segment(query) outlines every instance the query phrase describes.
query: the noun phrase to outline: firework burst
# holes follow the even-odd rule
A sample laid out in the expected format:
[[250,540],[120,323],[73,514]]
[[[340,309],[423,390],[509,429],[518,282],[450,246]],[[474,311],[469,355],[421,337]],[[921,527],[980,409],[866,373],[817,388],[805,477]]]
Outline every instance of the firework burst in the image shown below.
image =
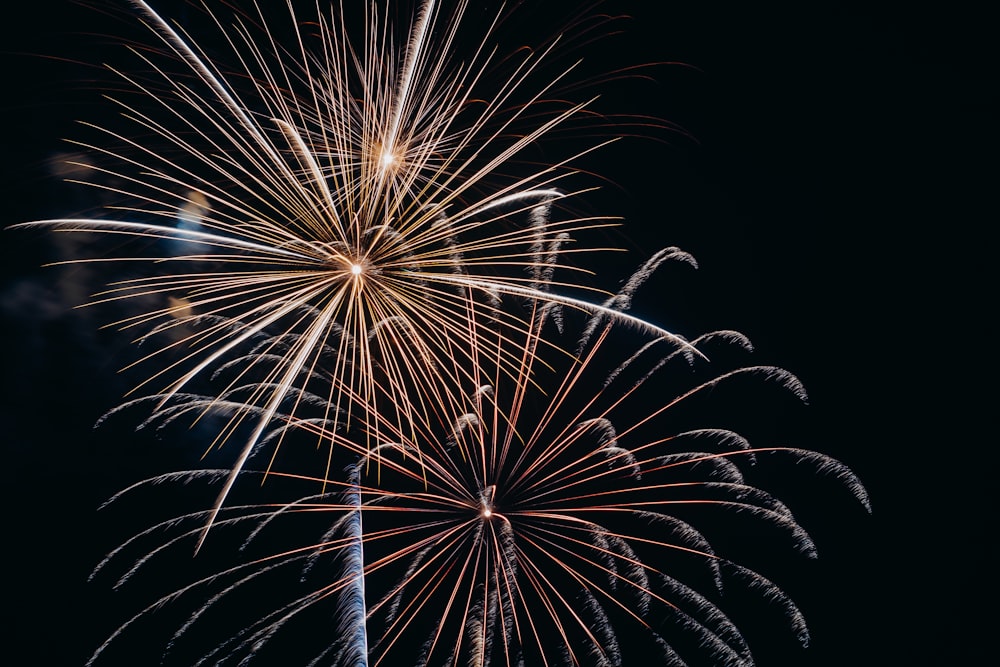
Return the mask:
[[[541,76],[554,44],[502,57],[489,39],[500,18],[492,20],[470,50],[456,54],[468,4],[443,7],[433,0],[423,0],[404,31],[377,7],[364,5],[362,39],[353,36],[342,4],[301,17],[291,2],[285,17],[223,9],[204,11],[225,46],[211,56],[189,35],[143,0],[133,1],[138,17],[160,41],[159,48],[132,47],[139,64],[133,74],[115,70],[128,91],[110,96],[130,130],[92,126],[99,139],[79,145],[102,160],[90,183],[118,201],[102,218],[72,218],[25,223],[62,231],[96,232],[127,243],[124,256],[89,259],[158,267],[148,275],[116,282],[94,302],[142,302],[141,311],[116,323],[126,329],[150,326],[173,337],[135,363],[151,368],[136,390],[161,382],[164,401],[261,332],[281,325],[297,332],[280,350],[261,350],[261,356],[281,358],[243,402],[255,408],[235,415],[227,433],[252,416],[256,423],[233,462],[233,476],[220,494],[219,505],[271,419],[295,391],[297,380],[317,369],[329,341],[352,341],[335,352],[326,416],[335,421],[361,419],[376,443],[383,420],[371,418],[387,405],[401,415],[397,430],[430,402],[459,415],[462,398],[447,391],[459,381],[445,376],[469,367],[467,315],[473,301],[491,309],[511,336],[523,335],[533,324],[496,306],[503,297],[553,304],[625,320],[655,337],[671,334],[582,293],[579,273],[556,279],[553,268],[580,247],[572,246],[576,234],[614,224],[610,219],[569,215],[563,202],[578,192],[567,186],[573,160],[601,145],[601,141],[538,167],[513,168],[542,138],[584,117],[589,102],[556,102],[551,99],[573,67]],[[186,324],[215,316],[215,324],[188,333]],[[173,349],[185,353],[164,364]],[[238,378],[224,392],[245,384]]]
[[[685,425],[695,411],[687,408],[726,384],[747,376],[805,398],[797,378],[779,368],[750,366],[714,373],[686,351],[658,338],[622,361],[614,323],[584,322],[581,353],[575,359],[538,345],[550,306],[544,306],[518,347],[493,324],[470,318],[473,367],[465,377],[464,413],[451,420],[441,413],[398,429],[399,416],[380,412],[379,444],[366,448],[367,438],[332,431],[334,420],[280,415],[270,423],[269,439],[295,430],[320,434],[357,458],[338,480],[281,472],[278,476],[333,488],[283,503],[232,505],[219,518],[219,529],[248,535],[244,544],[272,542],[281,522],[304,517],[327,525],[319,542],[300,542],[307,532],[294,531],[295,546],[263,553],[173,591],[123,626],[120,633],[168,600],[203,599],[202,589],[215,591],[169,639],[173,651],[199,623],[218,616],[229,600],[266,583],[290,570],[301,574],[300,585],[285,590],[281,602],[196,658],[224,663],[261,657],[288,635],[296,636],[294,627],[311,613],[334,609],[341,621],[329,635],[313,637],[317,663],[395,665],[405,656],[420,665],[629,664],[629,657],[656,655],[660,664],[687,664],[705,657],[714,665],[753,665],[749,645],[724,610],[723,588],[752,591],[778,608],[801,643],[809,639],[801,612],[772,581],[715,550],[713,537],[727,521],[748,522],[807,557],[816,555],[812,540],[786,505],[751,482],[760,457],[783,457],[837,480],[867,507],[865,489],[845,466],[821,454],[791,447],[756,447],[724,425]],[[204,512],[196,511],[142,531],[109,556],[101,570],[137,551],[119,584],[197,537]],[[143,424],[166,430],[187,415],[233,409],[211,397],[178,395]],[[744,336],[724,330],[693,340],[695,348],[749,348]],[[227,471],[205,470],[164,475],[140,484],[223,480]],[[648,391],[671,397],[649,408]],[[514,352],[520,360],[512,376],[506,356]],[[648,269],[626,284],[632,291]],[[172,536],[163,543],[157,535],[166,528]]]

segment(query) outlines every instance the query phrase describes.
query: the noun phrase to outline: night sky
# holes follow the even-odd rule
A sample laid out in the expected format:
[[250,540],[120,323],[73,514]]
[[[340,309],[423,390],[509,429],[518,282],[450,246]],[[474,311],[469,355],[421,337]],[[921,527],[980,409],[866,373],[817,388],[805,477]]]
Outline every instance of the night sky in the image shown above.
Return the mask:
[[[644,312],[689,336],[723,327],[745,332],[757,347],[752,361],[780,365],[800,377],[810,394],[809,406],[759,430],[791,441],[774,442],[822,451],[848,464],[868,487],[874,511],[870,517],[844,491],[791,489],[796,515],[816,540],[820,559],[765,573],[791,593],[808,620],[813,644],[803,651],[779,623],[747,635],[759,665],[970,665],[984,662],[996,558],[991,470],[996,442],[986,398],[995,393],[990,367],[996,283],[988,249],[997,206],[986,194],[996,188],[997,77],[986,16],[955,8],[944,14],[908,3],[608,2],[601,9],[634,18],[614,23],[624,34],[581,49],[585,72],[600,72],[605,64],[673,62],[644,70],[654,81],[609,84],[600,107],[665,117],[686,133],[655,132],[657,140],[623,140],[588,165],[608,180],[586,205],[594,211],[626,218],[619,242],[632,252],[611,271],[638,265],[652,249],[675,244],[696,256],[697,272],[673,271],[653,286],[672,295]],[[129,389],[128,377],[117,372],[131,354],[128,337],[102,327],[109,313],[98,309],[70,310],[96,288],[88,269],[40,267],[79,250],[43,232],[4,231],[0,237],[0,335],[4,341],[0,409],[5,518],[3,646],[11,664],[81,665],[130,607],[85,578],[120,535],[95,511],[100,502],[161,461],[139,447],[91,428]],[[98,202],[93,193],[64,182],[55,165],[82,121],[100,121],[109,110],[100,96],[111,76],[94,65],[124,57],[112,36],[141,34],[118,17],[62,0],[38,0],[8,14],[2,26],[4,202],[1,224],[85,213]]]

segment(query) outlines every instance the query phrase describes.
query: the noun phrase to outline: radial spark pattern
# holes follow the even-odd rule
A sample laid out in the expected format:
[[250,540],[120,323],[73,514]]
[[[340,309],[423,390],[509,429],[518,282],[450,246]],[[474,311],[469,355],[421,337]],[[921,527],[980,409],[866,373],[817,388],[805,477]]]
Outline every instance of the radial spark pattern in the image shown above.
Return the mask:
[[[429,665],[622,665],[654,655],[664,664],[753,665],[750,646],[724,610],[723,589],[750,591],[780,611],[801,643],[808,639],[804,618],[786,594],[764,576],[735,562],[712,545],[721,528],[749,524],[807,558],[816,555],[812,540],[786,505],[750,481],[759,457],[781,457],[841,482],[864,506],[868,501],[862,485],[844,465],[818,453],[791,447],[754,447],[740,435],[717,424],[676,430],[689,416],[687,408],[721,386],[745,376],[804,398],[798,379],[779,368],[750,366],[712,374],[690,350],[659,338],[622,361],[613,325],[586,323],[581,354],[576,360],[537,345],[547,319],[543,313],[517,347],[493,325],[471,318],[474,366],[468,374],[463,414],[452,420],[426,412],[398,431],[399,416],[380,412],[382,441],[366,449],[367,438],[332,431],[334,419],[278,416],[268,439],[303,430],[336,441],[339,451],[357,457],[338,479],[311,480],[325,490],[284,503],[230,506],[219,519],[220,530],[248,535],[244,545],[281,543],[169,594],[123,627],[122,632],[167,600],[203,599],[203,589],[216,591],[170,639],[171,650],[186,643],[194,626],[219,616],[233,598],[260,587],[281,601],[197,656],[213,663],[264,657],[284,640],[314,647],[316,664]],[[197,511],[145,530],[110,555],[100,569],[132,560],[119,584],[195,539],[204,514]],[[167,430],[204,410],[226,413],[230,404],[195,395],[175,397],[142,425]],[[695,348],[748,347],[745,337],[724,330],[691,341]],[[309,533],[280,531],[283,522],[304,517],[327,524],[318,542],[302,541]],[[226,471],[205,470],[167,475],[139,484],[220,480]],[[305,618],[336,611],[341,620],[328,634],[301,633]],[[647,392],[674,386],[678,375],[692,383],[651,408]],[[301,573],[300,584],[275,596],[267,583],[290,571]],[[271,472],[279,477],[309,482],[309,475]],[[513,352],[520,358],[514,375],[504,357]],[[154,536],[165,528],[173,535],[164,543]],[[323,406],[323,399],[303,397],[301,402]]]
[[[80,147],[103,159],[89,184],[108,190],[118,203],[102,218],[48,220],[24,225],[131,238],[125,257],[93,259],[135,262],[160,269],[114,284],[97,302],[162,299],[162,304],[118,322],[125,328],[152,326],[176,336],[140,360],[149,371],[141,386],[159,383],[168,397],[264,330],[280,325],[299,332],[245,403],[263,409],[232,465],[235,475],[298,380],[321,365],[320,350],[337,340],[353,342],[335,352],[328,418],[370,420],[386,400],[394,409],[432,402],[456,413],[461,398],[447,393],[456,370],[469,366],[466,358],[447,368],[433,361],[467,354],[469,302],[496,303],[503,297],[533,299],[617,317],[660,337],[668,332],[581,295],[579,274],[558,279],[553,269],[572,248],[573,235],[613,223],[607,219],[570,216],[560,202],[576,193],[563,187],[573,159],[596,145],[529,168],[511,166],[551,132],[581,118],[588,104],[550,100],[570,70],[539,75],[553,45],[501,55],[490,40],[496,17],[479,40],[458,39],[468,7],[425,0],[407,23],[396,25],[389,10],[364,4],[360,16],[346,17],[343,3],[301,17],[291,2],[274,16],[219,8],[203,17],[218,30],[212,59],[187,32],[142,0],[133,1],[139,18],[159,40],[159,49],[135,48],[136,73],[118,73],[128,91],[111,97],[126,122],[93,128],[99,138]],[[217,324],[184,334],[187,321],[216,315]],[[515,335],[531,323],[510,317],[503,326]],[[170,348],[186,350],[182,357],[163,364]]]

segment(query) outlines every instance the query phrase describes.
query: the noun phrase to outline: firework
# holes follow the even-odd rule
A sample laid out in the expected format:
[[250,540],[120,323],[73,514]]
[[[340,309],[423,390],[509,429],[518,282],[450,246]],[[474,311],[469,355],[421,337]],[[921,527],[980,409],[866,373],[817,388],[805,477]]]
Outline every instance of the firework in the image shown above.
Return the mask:
[[[554,43],[502,59],[490,42],[495,21],[458,57],[467,4],[450,8],[425,0],[401,30],[388,14],[365,5],[358,34],[339,5],[301,17],[291,2],[282,18],[222,9],[204,14],[223,37],[221,53],[212,53],[142,0],[133,1],[142,21],[160,41],[158,49],[135,48],[140,68],[120,77],[132,92],[113,96],[130,131],[93,127],[101,139],[80,146],[105,160],[90,183],[119,201],[100,219],[68,218],[21,225],[99,233],[123,242],[123,256],[88,260],[131,263],[148,273],[112,284],[95,302],[143,304],[117,324],[137,331],[149,351],[136,365],[153,368],[135,390],[155,393],[126,402],[111,418],[138,406],[152,414],[142,425],[162,429],[196,422],[212,448],[235,440],[241,446],[222,468],[160,475],[150,482],[212,482],[215,501],[139,532],[98,566],[100,575],[138,552],[118,581],[123,584],[181,546],[203,547],[209,526],[241,535],[244,563],[204,559],[207,575],[181,584],[115,631],[92,659],[166,603],[205,593],[166,644],[167,657],[183,664],[259,659],[306,615],[333,607],[338,623],[313,636],[311,663],[392,664],[411,658],[418,664],[624,664],[632,627],[667,664],[699,652],[716,664],[751,664],[750,648],[718,599],[723,586],[742,585],[778,605],[803,643],[807,637],[802,616],[779,587],[716,549],[714,511],[777,532],[806,557],[814,554],[811,540],[785,505],[749,481],[750,469],[762,454],[788,457],[838,479],[865,505],[865,491],[849,469],[822,455],[794,448],[755,448],[723,425],[677,427],[712,390],[743,377],[759,377],[804,397],[797,379],[779,368],[749,367],[700,376],[705,347],[748,344],[737,332],[718,332],[688,342],[627,312],[635,291],[664,260],[693,260],[673,247],[655,254],[617,294],[586,290],[584,271],[572,271],[572,253],[600,250],[574,241],[615,221],[570,213],[566,203],[579,193],[572,164],[602,141],[525,169],[534,144],[586,117],[589,102],[551,102],[573,68],[545,71]],[[316,483],[312,490],[264,504],[238,482],[268,475],[280,482]],[[245,593],[274,578],[260,616],[240,622]],[[187,639],[205,624],[213,628],[212,644],[190,660],[176,656]],[[278,446],[301,436],[320,444],[317,464],[302,465],[303,449]],[[271,536],[277,527],[297,518],[322,521],[321,538],[296,528]],[[656,396],[674,397],[648,408],[654,378]]]
[[[247,534],[244,546],[274,538],[277,524],[295,517],[316,519],[328,525],[319,542],[300,542],[306,533],[295,530],[296,545],[260,555],[175,590],[126,624],[126,628],[168,600],[203,599],[196,591],[215,591],[171,637],[170,648],[180,645],[196,624],[218,616],[229,600],[262,583],[288,569],[301,574],[301,585],[279,597],[284,601],[207,650],[199,659],[227,663],[264,655],[287,634],[297,636],[293,626],[311,613],[339,611],[340,623],[318,638],[310,630],[317,661],[334,664],[395,664],[413,658],[416,664],[580,664],[619,665],[651,651],[662,664],[684,664],[700,655],[715,664],[753,664],[749,645],[723,608],[722,590],[748,589],[779,608],[800,642],[809,639],[801,612],[774,583],[715,549],[710,535],[733,522],[749,522],[808,558],[816,555],[811,539],[786,505],[750,481],[760,457],[783,457],[837,479],[867,507],[864,487],[844,465],[818,453],[789,447],[756,447],[724,425],[684,425],[699,411],[687,409],[720,386],[747,376],[805,397],[797,378],[778,368],[752,366],[712,372],[696,357],[657,338],[622,361],[614,324],[584,321],[580,356],[573,358],[537,344],[548,322],[544,309],[518,347],[493,324],[471,319],[474,367],[466,378],[464,413],[450,421],[441,412],[398,429],[399,416],[381,412],[379,433],[389,438],[366,448],[367,438],[331,431],[334,421],[281,415],[271,422],[270,438],[298,430],[320,434],[357,458],[339,479],[311,480],[329,488],[291,501],[228,507],[218,521],[219,529]],[[110,555],[100,569],[140,551],[119,584],[197,537],[204,513],[197,511],[145,530]],[[229,408],[208,396],[176,396],[143,424],[166,430],[186,415]],[[695,348],[749,347],[743,336],[724,330],[693,340]],[[160,476],[150,481],[220,481],[227,471],[203,470]],[[174,537],[149,549],[140,546],[167,527]],[[513,376],[504,357],[514,350],[520,361]],[[650,406],[649,391],[660,397],[672,385],[671,398]],[[625,288],[633,290],[649,272],[646,266]],[[309,482],[309,475],[282,473],[278,476]]]
[[[571,186],[572,161],[603,143],[570,152],[540,167],[514,167],[542,138],[583,118],[589,102],[555,103],[551,98],[573,69],[544,70],[555,42],[503,57],[489,39],[500,18],[488,22],[481,40],[460,39],[467,3],[447,7],[425,0],[401,30],[386,12],[364,5],[362,38],[353,35],[342,4],[301,16],[290,2],[283,17],[221,8],[204,16],[225,45],[210,57],[197,41],[142,0],[133,1],[138,17],[159,40],[159,48],[133,47],[139,65],[131,73],[115,70],[127,90],[108,97],[121,113],[123,125],[89,126],[98,138],[79,146],[102,160],[88,182],[115,200],[104,217],[49,220],[19,225],[99,233],[125,242],[123,255],[78,260],[144,266],[147,273],[111,284],[94,302],[137,302],[139,311],[116,323],[126,329],[154,326],[164,342],[135,363],[149,369],[135,391],[155,390],[166,400],[265,330],[285,325],[291,333],[281,351],[261,350],[261,357],[281,359],[242,401],[256,410],[237,413],[225,432],[237,432],[251,416],[256,423],[233,458],[233,476],[218,496],[221,507],[233,480],[300,378],[316,370],[330,341],[352,341],[336,351],[326,403],[331,420],[365,419],[374,442],[383,440],[370,415],[405,405],[418,412],[431,402],[457,415],[463,397],[447,392],[458,380],[446,376],[469,366],[466,325],[471,302],[494,307],[504,298],[552,304],[624,320],[656,337],[670,333],[579,292],[585,283],[580,273],[554,274],[569,254],[594,248],[571,245],[577,235],[614,224],[609,218],[569,215],[564,202],[580,192]],[[507,335],[518,336],[531,329],[530,315],[494,308]],[[185,325],[211,316],[217,323],[190,333]],[[247,384],[238,378],[223,393]],[[438,359],[456,359],[444,370]],[[401,414],[399,426],[416,418]]]

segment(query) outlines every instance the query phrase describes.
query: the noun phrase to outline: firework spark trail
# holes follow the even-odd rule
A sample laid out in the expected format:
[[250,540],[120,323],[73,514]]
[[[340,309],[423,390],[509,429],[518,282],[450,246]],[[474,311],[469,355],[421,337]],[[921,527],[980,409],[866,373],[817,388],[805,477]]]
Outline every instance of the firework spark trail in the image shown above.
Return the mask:
[[[684,340],[609,303],[557,292],[586,288],[580,280],[555,280],[553,268],[562,256],[595,248],[567,248],[570,235],[617,224],[608,218],[551,219],[554,203],[579,193],[556,188],[572,173],[572,162],[607,142],[603,141],[518,177],[500,177],[501,171],[537,142],[582,114],[592,99],[549,111],[547,98],[574,68],[544,78],[539,70],[559,41],[523,54],[494,90],[486,71],[495,66],[498,51],[488,38],[500,19],[498,15],[464,61],[453,60],[466,2],[446,13],[432,0],[422,2],[400,53],[389,16],[365,5],[368,30],[359,48],[349,35],[343,7],[304,21],[287,4],[293,40],[285,44],[259,6],[255,16],[234,10],[231,22],[205,8],[237,65],[232,71],[213,60],[183,28],[172,24],[144,0],[131,0],[142,21],[159,39],[166,52],[131,49],[148,71],[145,76],[113,70],[138,93],[138,102],[110,99],[146,138],[141,140],[89,123],[107,142],[78,143],[113,164],[94,170],[120,184],[89,183],[124,199],[114,210],[128,219],[65,218],[16,225],[197,244],[197,252],[78,261],[191,264],[191,271],[124,280],[97,296],[95,303],[179,295],[183,302],[121,319],[123,329],[153,324],[179,333],[195,317],[218,316],[241,323],[237,329],[222,325],[183,335],[136,362],[145,366],[165,358],[172,348],[189,350],[183,358],[149,373],[136,389],[165,380],[164,401],[219,364],[237,347],[292,317],[303,304],[313,305],[315,319],[249,402],[263,408],[258,423],[234,457],[233,471],[206,526],[206,533],[269,421],[303,375],[316,370],[323,342],[342,329],[329,414],[350,424],[357,413],[364,422],[381,409],[377,399],[425,410],[429,400],[457,415],[461,397],[446,392],[457,380],[442,376],[468,365],[463,358],[451,369],[430,361],[469,347],[452,344],[466,335],[467,300],[512,297],[600,314],[685,346]],[[375,386],[372,352],[377,347],[381,353],[389,394]],[[513,337],[533,326],[521,317],[498,313]],[[197,230],[174,224],[181,211],[196,211]],[[226,431],[233,434],[247,416],[243,414]],[[183,77],[167,68],[180,62]],[[367,426],[375,443],[384,439]],[[513,358],[508,373],[519,373]]]

